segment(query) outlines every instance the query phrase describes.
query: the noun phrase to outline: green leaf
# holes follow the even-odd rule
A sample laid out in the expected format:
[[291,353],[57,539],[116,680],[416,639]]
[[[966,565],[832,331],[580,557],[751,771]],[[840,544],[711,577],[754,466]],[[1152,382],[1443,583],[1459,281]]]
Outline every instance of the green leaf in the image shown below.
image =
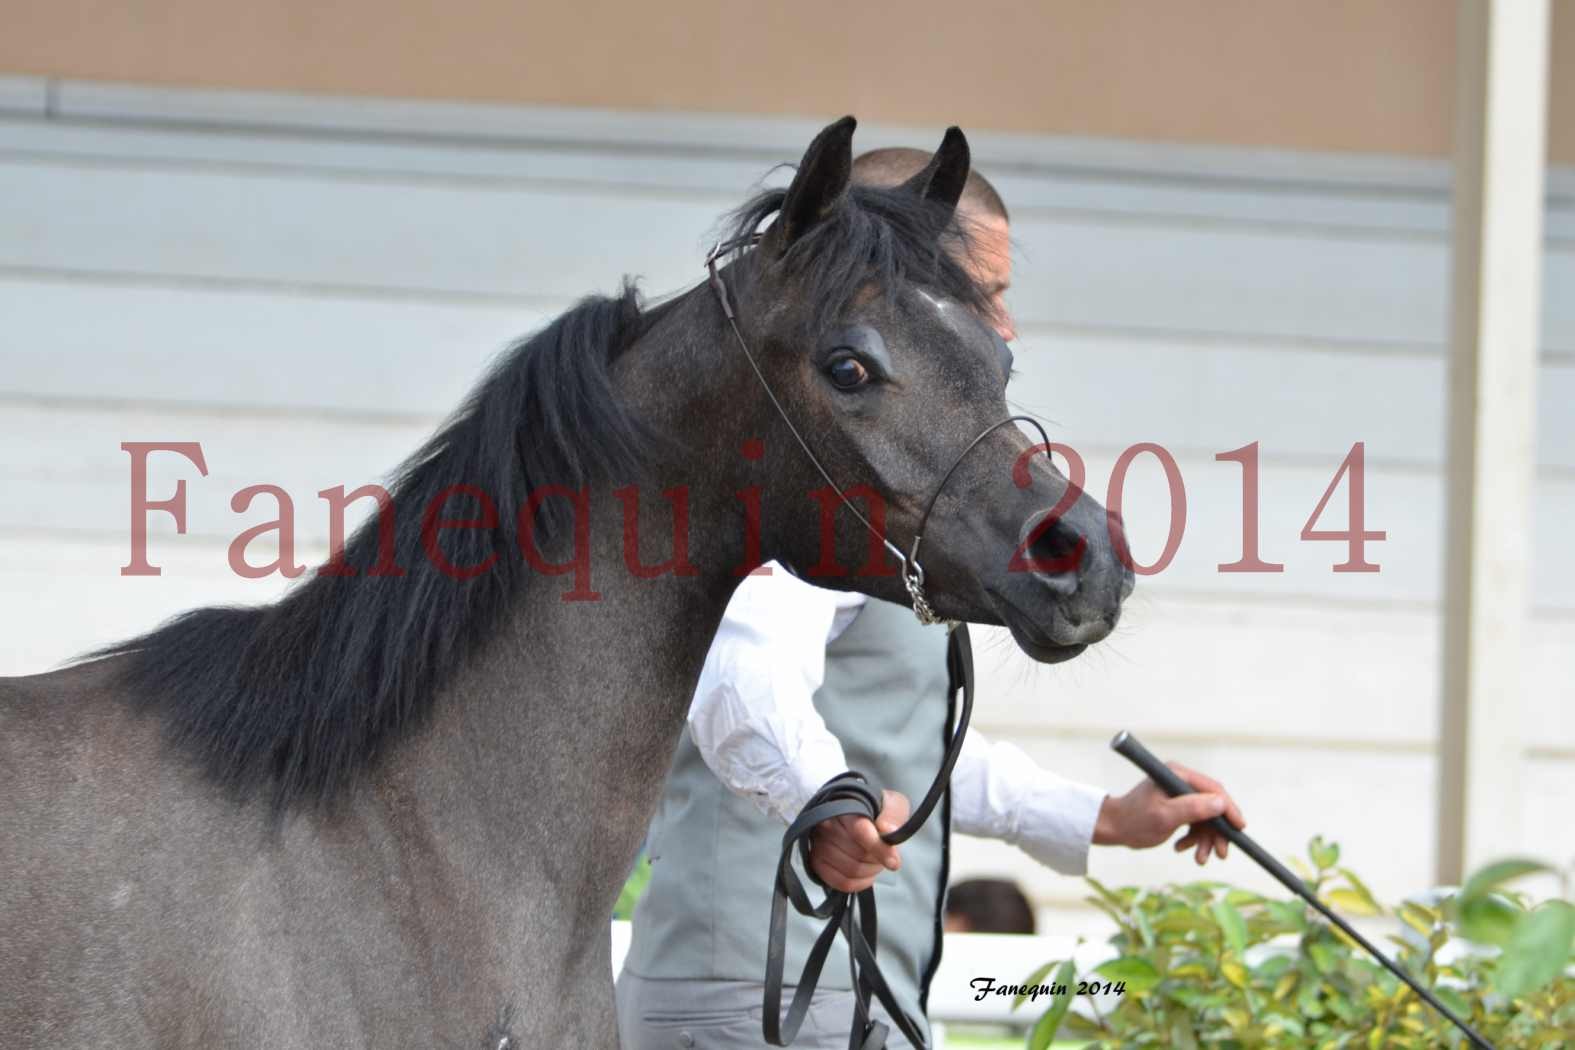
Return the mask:
[[1110,889],[1093,877],[1085,877],[1085,881],[1105,900],[1113,907],[1123,911],[1129,906],[1132,890],[1124,889],[1120,894]]
[[1172,1021],[1170,1032],[1170,1045],[1177,1050],[1200,1050],[1191,1022],[1184,1018],[1177,1018]]
[[1320,973],[1327,975],[1333,973],[1338,969],[1341,957],[1339,951],[1331,944],[1321,941],[1316,941],[1306,945],[1306,950],[1314,965]]
[[1297,1000],[1299,1012],[1306,1018],[1318,1018],[1323,1016],[1326,1011],[1320,995],[1321,982],[1314,976],[1302,982],[1297,992]]
[[1310,842],[1308,848],[1309,856],[1320,872],[1334,868],[1338,862],[1340,854],[1339,845],[1332,843],[1326,843],[1321,836],[1315,836]]
[[1102,1034],[1103,1030],[1099,1025],[1092,1020],[1074,1011],[1068,1011],[1063,1017],[1061,1027],[1058,1035],[1064,1040],[1070,1040],[1082,1037],[1096,1037]]
[[1495,887],[1505,882],[1531,874],[1554,871],[1549,865],[1525,858],[1512,858],[1487,865],[1471,875],[1458,896],[1463,907],[1465,902],[1485,895]]
[[1352,1025],[1359,1023],[1363,1014],[1363,1009],[1350,1000],[1340,995],[1331,995],[1325,1002],[1330,1012],[1346,1023]]
[[1341,867],[1338,871],[1346,880],[1352,892],[1358,895],[1370,911],[1365,914],[1375,915],[1382,914],[1384,910],[1366,884],[1350,869]]
[[1532,993],[1561,973],[1570,960],[1572,943],[1575,943],[1575,907],[1564,901],[1551,901],[1522,917],[1500,958],[1495,981],[1498,990],[1512,999]]
[[1362,951],[1359,945],[1351,937],[1338,927],[1330,925],[1327,930],[1337,941],[1351,952],[1358,952]]
[[1274,981],[1291,969],[1294,964],[1292,959],[1286,955],[1276,955],[1268,958],[1254,968],[1255,975],[1261,980],[1267,983]]
[[1164,988],[1163,996],[1185,1007],[1192,1012],[1200,1014],[1207,1010],[1221,1005],[1226,1002],[1228,997],[1220,991],[1206,992],[1192,985],[1181,985],[1174,982],[1167,982]]
[[1122,931],[1128,928],[1125,912],[1112,907],[1108,902],[1096,897],[1086,897],[1082,899],[1109,917]]
[[1405,901],[1399,909],[1399,916],[1403,922],[1424,937],[1429,937],[1439,919],[1437,911],[1415,902]]
[[1287,901],[1266,901],[1267,910],[1280,925],[1292,932],[1303,932],[1307,927],[1306,906],[1300,899]]
[[1176,906],[1163,912],[1153,924],[1154,931],[1161,934],[1182,933],[1193,931],[1206,931],[1212,929],[1208,919],[1186,906]]
[[1239,1034],[1248,1029],[1251,1023],[1251,1018],[1247,1011],[1234,1007],[1221,1011],[1221,1016],[1230,1026],[1232,1030]]
[[1053,967],[1061,964],[1062,960],[1055,960],[1044,964],[1033,971],[1022,983],[1025,990],[1014,997],[1011,1008],[1015,1012],[1029,997],[1031,990],[1040,983]]
[[636,905],[643,894],[651,878],[651,864],[648,858],[642,857],[628,877],[615,904],[613,915],[615,919],[630,919]]
[[1142,996],[1161,980],[1161,976],[1153,964],[1146,959],[1136,956],[1124,956],[1096,967],[1096,972],[1111,980],[1126,982],[1128,992],[1134,996]]
[[1071,1004],[1075,977],[1073,961],[1067,959],[1056,973],[1054,983],[1061,985],[1064,990],[1055,996],[1051,1004],[1035,1025],[1029,1036],[1028,1050],[1046,1050],[1054,1039]]
[[1155,944],[1155,935],[1149,917],[1141,910],[1134,910],[1133,916],[1139,936],[1145,949],[1152,949]]
[[1324,894],[1325,902],[1340,911],[1359,916],[1372,916],[1381,914],[1381,910],[1369,895],[1364,895],[1352,889],[1333,889]]
[[1299,1038],[1305,1037],[1305,1027],[1301,1021],[1293,1017],[1282,1014],[1271,1014],[1266,1019],[1266,1034],[1272,1036],[1281,1032],[1286,1032]]
[[1459,928],[1462,935],[1473,941],[1501,946],[1507,944],[1522,916],[1525,912],[1500,894],[1494,893],[1485,893],[1462,901],[1459,910]]
[[1464,996],[1454,989],[1446,986],[1439,986],[1432,989],[1435,996],[1459,1016],[1468,1018],[1472,1012],[1470,1005]]
[[1225,900],[1215,901],[1212,907],[1212,912],[1227,945],[1239,956],[1245,952],[1247,940],[1247,932],[1245,923],[1239,911]]

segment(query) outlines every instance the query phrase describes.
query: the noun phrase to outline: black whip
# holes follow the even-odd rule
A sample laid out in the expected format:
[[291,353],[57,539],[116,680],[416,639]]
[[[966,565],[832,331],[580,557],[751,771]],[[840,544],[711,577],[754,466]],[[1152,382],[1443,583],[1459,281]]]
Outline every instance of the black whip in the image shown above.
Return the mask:
[[[1301,898],[1408,986],[1424,1001],[1461,1031],[1474,1045],[1485,1050],[1495,1050],[1490,1043],[1397,964],[1372,944],[1313,894],[1301,880],[1246,834],[1232,826],[1221,816],[1208,821],[1209,825],[1250,857],[1279,882]],[[1111,747],[1136,765],[1169,796],[1174,797],[1195,793],[1194,789],[1151,753],[1137,738],[1123,730],[1112,739]]]

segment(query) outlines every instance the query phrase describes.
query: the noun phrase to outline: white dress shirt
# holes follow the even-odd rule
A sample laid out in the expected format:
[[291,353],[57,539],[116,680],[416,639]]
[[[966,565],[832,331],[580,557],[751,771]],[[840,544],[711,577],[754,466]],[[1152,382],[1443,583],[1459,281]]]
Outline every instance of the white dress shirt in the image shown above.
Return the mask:
[[[821,784],[849,768],[842,747],[813,706],[812,697],[824,680],[826,646],[850,624],[866,599],[863,595],[819,588],[804,582],[773,562],[769,575],[751,575],[735,591],[707,657],[687,719],[691,737],[707,765],[731,791],[752,799],[764,811],[788,824]],[[1106,791],[1061,778],[1037,766],[1022,750],[1007,742],[992,742],[970,728],[951,777],[951,816],[955,831],[999,839],[1018,846],[1040,862],[1066,875],[1084,875],[1096,819]]]

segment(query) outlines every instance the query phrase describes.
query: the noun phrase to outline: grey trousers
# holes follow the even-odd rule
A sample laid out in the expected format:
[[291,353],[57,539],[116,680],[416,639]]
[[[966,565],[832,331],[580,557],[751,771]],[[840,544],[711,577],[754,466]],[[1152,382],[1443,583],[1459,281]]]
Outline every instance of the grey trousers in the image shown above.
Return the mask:
[[[618,1024],[622,1050],[773,1050],[762,1036],[762,986],[759,982],[737,981],[650,979],[623,972],[616,983]],[[854,998],[851,991],[827,990],[816,993],[798,1036],[792,1043],[794,1050],[846,1050],[853,1013]],[[877,1005],[876,1016],[891,1027],[887,1043],[888,1050],[914,1050]],[[784,989],[784,1011],[794,989]]]

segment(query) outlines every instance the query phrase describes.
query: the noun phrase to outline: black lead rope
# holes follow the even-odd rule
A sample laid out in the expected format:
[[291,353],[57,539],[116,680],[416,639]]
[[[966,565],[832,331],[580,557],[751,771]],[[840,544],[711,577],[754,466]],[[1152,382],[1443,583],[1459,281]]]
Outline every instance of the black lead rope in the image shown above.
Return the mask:
[[[774,886],[765,977],[763,1035],[768,1044],[785,1048],[794,1040],[807,1013],[827,957],[839,930],[848,942],[850,969],[855,998],[855,1012],[849,1035],[849,1050],[882,1050],[889,1028],[871,1017],[871,1000],[879,1001],[904,1037],[918,1049],[928,1046],[920,1024],[899,1006],[876,961],[877,917],[873,887],[853,895],[826,887],[825,897],[815,905],[792,863],[796,847],[806,872],[818,884],[810,866],[810,836],[815,826],[828,819],[851,814],[875,820],[882,805],[882,793],[860,773],[849,771],[829,780],[809,801],[785,833]],[[950,693],[962,692],[959,713],[940,768],[920,804],[901,827],[881,836],[884,842],[897,846],[912,837],[924,824],[946,791],[969,725],[974,693],[973,659],[967,624],[959,623],[950,629],[947,657]],[[799,914],[826,921],[803,967],[785,1018],[781,1008],[783,990],[789,903]]]

